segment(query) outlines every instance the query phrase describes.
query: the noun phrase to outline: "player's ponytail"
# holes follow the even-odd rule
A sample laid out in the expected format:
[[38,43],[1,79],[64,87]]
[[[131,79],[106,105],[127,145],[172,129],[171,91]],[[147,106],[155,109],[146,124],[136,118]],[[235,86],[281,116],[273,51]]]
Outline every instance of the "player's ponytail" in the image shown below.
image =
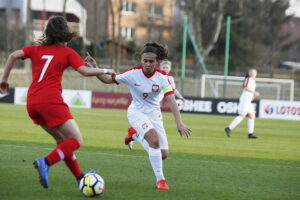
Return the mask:
[[141,53],[141,55],[144,53],[153,53],[157,55],[157,60],[160,61],[166,59],[167,59],[168,55],[168,50],[167,46],[162,46],[161,44],[154,42],[150,43],[147,43],[145,44],[143,49]]
[[246,82],[249,77],[250,77],[249,72],[250,71],[248,71],[245,76],[242,87],[244,88]]
[[43,35],[39,40],[39,43],[43,45],[59,45],[68,42],[74,37],[77,35],[76,33],[71,31],[68,26],[67,24],[67,20],[64,17],[60,16],[52,16],[49,20],[45,31]]

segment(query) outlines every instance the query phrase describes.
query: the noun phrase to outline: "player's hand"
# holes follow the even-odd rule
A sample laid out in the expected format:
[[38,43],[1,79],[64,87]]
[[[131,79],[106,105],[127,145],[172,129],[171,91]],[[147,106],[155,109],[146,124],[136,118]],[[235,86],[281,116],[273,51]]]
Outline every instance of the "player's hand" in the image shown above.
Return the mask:
[[257,97],[261,94],[258,92],[254,92],[254,96]]
[[177,127],[178,131],[181,136],[186,136],[188,138],[190,135],[191,137],[191,131],[192,133],[191,129],[189,129],[186,125],[182,124],[179,124]]
[[115,69],[107,69],[107,73],[105,74],[109,74],[114,75],[117,73],[113,70]]
[[3,93],[7,93],[7,88],[8,90],[9,84],[6,82],[2,81],[0,84],[0,93],[5,94]]
[[183,102],[184,105],[186,101],[187,100],[183,97],[179,99]]
[[91,56],[90,55],[87,51],[86,54],[85,60],[86,64],[90,67],[92,67],[96,68],[97,66],[96,60]]

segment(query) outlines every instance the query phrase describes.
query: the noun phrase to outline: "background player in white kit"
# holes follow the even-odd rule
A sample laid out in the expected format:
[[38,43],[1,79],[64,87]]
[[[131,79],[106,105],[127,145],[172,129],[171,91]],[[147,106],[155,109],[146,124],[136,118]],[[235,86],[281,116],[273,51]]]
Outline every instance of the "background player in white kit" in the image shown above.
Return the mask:
[[166,59],[165,59],[161,61],[160,65],[160,69],[161,69],[166,72],[170,83],[174,91],[174,95],[179,99],[183,101],[183,104],[186,100],[185,99],[176,88],[175,82],[173,77],[170,73],[171,69],[172,69],[172,65],[171,61],[170,61]]
[[[171,71],[172,65],[171,61],[165,59],[160,62],[160,69],[167,73],[168,78],[170,85],[171,85],[174,92],[174,95],[185,103],[185,99],[176,88],[175,82],[173,77],[169,72]],[[144,148],[148,153],[148,149],[149,145],[144,139],[139,138],[135,135],[136,131],[134,128],[130,127],[128,130],[128,134],[125,138],[125,145],[128,145],[129,148],[132,149],[133,143],[135,140],[139,142]],[[167,158],[168,154],[168,142],[166,134],[164,129],[162,125],[162,130],[158,132],[160,141],[159,139],[162,155],[163,160]],[[163,90],[159,95],[159,99],[160,103],[163,100],[164,96]]]
[[[126,71],[115,76],[97,76],[101,81],[108,84],[113,83],[117,84],[122,83],[126,84],[129,88],[133,99],[128,109],[128,115],[127,113],[128,120],[132,127],[137,130],[136,137],[147,141],[149,145],[148,152],[150,162],[156,177],[156,188],[166,190],[170,189],[163,174],[162,158],[162,154],[160,145],[158,132],[163,128],[161,117],[160,103],[159,98],[159,94],[162,90],[173,114],[176,122],[178,131],[181,135],[189,137],[191,132],[191,131],[182,121],[174,95],[173,89],[169,83],[165,72],[156,67],[160,61],[167,57],[167,49],[156,43],[146,43],[140,55],[142,66],[134,67]],[[87,63],[93,66],[97,66],[95,62],[89,55],[86,59]]]
[[249,117],[248,122],[248,138],[251,139],[256,139],[257,137],[254,133],[254,129],[255,111],[253,106],[251,102],[255,97],[259,96],[259,93],[255,91],[256,87],[255,79],[257,75],[257,70],[255,69],[250,69],[247,74],[244,81],[243,86],[243,91],[240,97],[239,102],[239,108],[238,106],[239,115],[231,122],[229,126],[225,128],[225,131],[228,137],[230,137],[231,130],[232,130],[246,117],[247,113]]

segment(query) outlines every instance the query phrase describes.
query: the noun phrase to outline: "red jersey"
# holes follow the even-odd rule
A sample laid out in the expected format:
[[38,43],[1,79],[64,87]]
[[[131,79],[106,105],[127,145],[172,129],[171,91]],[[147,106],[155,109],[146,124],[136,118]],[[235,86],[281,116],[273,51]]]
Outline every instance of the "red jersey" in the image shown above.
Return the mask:
[[44,103],[63,103],[62,92],[62,78],[64,70],[69,66],[71,66],[76,70],[81,66],[85,66],[85,63],[79,55],[79,54],[70,48],[64,45],[35,45],[22,48],[25,54],[23,59],[30,58],[32,62],[32,82],[28,91],[27,98],[27,103],[28,105]]

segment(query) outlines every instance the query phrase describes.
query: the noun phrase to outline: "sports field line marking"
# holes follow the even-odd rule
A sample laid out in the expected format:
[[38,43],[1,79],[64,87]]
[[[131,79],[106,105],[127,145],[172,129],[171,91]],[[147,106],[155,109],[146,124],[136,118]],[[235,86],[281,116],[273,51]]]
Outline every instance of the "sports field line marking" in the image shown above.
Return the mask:
[[[131,157],[140,158],[144,158],[147,156],[137,155],[131,155],[119,154],[109,153],[97,152],[85,151],[77,150],[76,153],[82,153],[95,154],[111,156],[122,157]],[[299,167],[295,166],[281,165],[263,164],[252,164],[248,163],[245,165],[249,166],[253,166],[257,167],[259,166],[264,167],[281,168],[285,168],[300,169],[300,165]],[[18,148],[32,149],[47,150],[51,151],[54,148],[41,147],[37,147],[22,145],[4,144],[0,144],[0,146],[4,146]],[[230,162],[220,161],[202,160],[198,160],[199,162],[206,163],[221,164],[228,165],[232,165],[232,163]],[[189,160],[191,159],[185,158],[176,158],[176,160]]]

